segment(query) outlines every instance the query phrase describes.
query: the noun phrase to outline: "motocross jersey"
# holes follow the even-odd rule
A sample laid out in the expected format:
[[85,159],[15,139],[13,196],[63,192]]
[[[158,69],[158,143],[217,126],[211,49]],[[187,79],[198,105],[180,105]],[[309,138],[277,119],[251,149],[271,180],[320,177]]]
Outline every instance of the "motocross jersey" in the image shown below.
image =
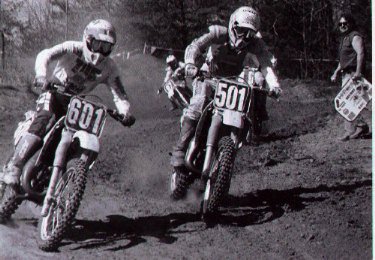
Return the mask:
[[270,89],[280,87],[276,76],[272,68],[272,54],[267,50],[267,46],[261,38],[257,37],[250,40],[251,41],[245,49],[238,51],[231,47],[229,41],[228,30],[226,27],[218,25],[209,26],[209,32],[194,40],[187,48],[185,52],[185,63],[196,64],[197,59],[205,52],[207,52],[206,64],[211,75],[214,76],[238,76],[245,66],[258,68],[263,74]]
[[[36,77],[45,77],[51,82],[69,86],[66,92],[70,92],[76,94],[85,94],[91,92],[98,84],[104,84],[108,86],[113,95],[114,102],[119,112],[124,115],[128,113],[130,106],[127,95],[122,84],[119,74],[119,71],[114,61],[108,57],[99,64],[95,66],[91,64],[86,63],[83,54],[83,42],[75,41],[66,41],[51,48],[41,51],[36,58],[35,67]],[[52,61],[57,61],[54,69],[51,75],[47,75],[49,71],[48,68]]]

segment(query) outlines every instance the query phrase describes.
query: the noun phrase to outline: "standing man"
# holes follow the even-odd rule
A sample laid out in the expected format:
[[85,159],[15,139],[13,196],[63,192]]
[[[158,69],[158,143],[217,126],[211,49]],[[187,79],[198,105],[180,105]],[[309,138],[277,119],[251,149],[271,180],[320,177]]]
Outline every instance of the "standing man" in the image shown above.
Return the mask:
[[[351,79],[359,79],[363,76],[363,72],[365,68],[365,49],[363,36],[356,30],[356,24],[354,18],[349,14],[344,14],[340,17],[338,25],[341,36],[339,51],[339,62],[338,66],[331,77],[332,82],[336,82],[338,73],[341,72],[342,76],[342,87]],[[360,114],[357,119],[352,122],[345,120],[344,124],[345,134],[338,139],[342,141],[345,141],[358,138],[369,132],[369,128],[367,124]]]

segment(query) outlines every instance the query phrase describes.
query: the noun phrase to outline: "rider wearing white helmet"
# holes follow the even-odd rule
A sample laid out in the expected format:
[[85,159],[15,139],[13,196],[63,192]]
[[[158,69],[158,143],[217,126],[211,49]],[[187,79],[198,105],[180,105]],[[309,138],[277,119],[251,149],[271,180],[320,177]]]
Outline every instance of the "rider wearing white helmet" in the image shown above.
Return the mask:
[[[187,77],[193,77],[197,75],[199,59],[203,53],[207,52],[206,62],[204,66],[204,70],[213,76],[238,76],[245,66],[256,67],[261,71],[256,73],[255,80],[258,85],[263,85],[265,81],[271,92],[278,95],[281,91],[277,78],[272,68],[272,62],[273,56],[268,52],[267,47],[262,39],[259,32],[260,26],[260,18],[258,13],[255,9],[245,6],[239,8],[231,15],[228,28],[220,25],[213,25],[209,27],[209,32],[196,39],[186,48],[185,55],[185,73]],[[189,142],[195,131],[196,124],[200,117],[205,104],[213,93],[209,84],[205,81],[196,80],[193,82],[194,92],[194,96],[191,98],[189,106],[184,113],[178,142],[173,151],[171,161],[172,166],[177,167],[182,167],[180,171],[184,172],[184,158]],[[260,134],[261,122],[268,119],[266,108],[266,96],[260,92],[255,99],[255,105],[258,112],[259,123],[255,134]]]
[[[179,81],[184,81],[185,79],[184,75],[185,75],[184,71],[185,65],[183,62],[177,60],[176,56],[172,54],[167,56],[166,61],[167,65],[166,70],[165,68],[166,72],[163,82],[162,86],[157,90],[157,94],[159,95],[161,94],[165,84],[170,80]],[[177,105],[170,99],[170,106],[169,111],[173,111],[173,110],[177,109]]]
[[166,83],[172,77],[176,77],[176,80],[183,80],[184,78],[184,72],[185,64],[182,62],[177,60],[177,58],[173,55],[168,55],[166,59],[167,66],[166,70],[166,74],[164,79],[164,83]]
[[90,22],[86,27],[83,34],[83,55],[87,63],[92,63],[90,64],[96,65],[103,61],[111,52],[113,48],[116,43],[116,34],[115,29],[112,24],[105,20],[101,19]]
[[255,37],[258,32],[259,34],[260,26],[260,18],[257,11],[250,7],[242,7],[238,9],[231,15],[228,28],[228,33],[230,41],[231,46],[239,50],[243,49],[248,45],[250,40]]
[[[123,116],[124,119],[122,123],[129,126],[135,122],[135,119],[129,112],[130,105],[120,77],[119,71],[115,63],[109,56],[116,42],[116,32],[114,27],[108,21],[101,19],[90,22],[85,28],[82,41],[67,41],[40,52],[37,56],[35,64],[35,70],[36,74],[34,83],[37,87],[41,87],[43,92],[39,97],[37,101],[37,115],[30,127],[27,134],[18,142],[13,155],[7,166],[3,181],[8,184],[18,184],[23,166],[30,157],[42,144],[42,139],[54,122],[65,114],[69,103],[69,98],[56,92],[49,90],[50,83],[55,83],[66,86],[65,92],[71,94],[85,94],[91,91],[100,84],[106,84],[113,95],[114,102],[118,110]],[[48,69],[49,65],[55,60],[56,64],[51,74]]]

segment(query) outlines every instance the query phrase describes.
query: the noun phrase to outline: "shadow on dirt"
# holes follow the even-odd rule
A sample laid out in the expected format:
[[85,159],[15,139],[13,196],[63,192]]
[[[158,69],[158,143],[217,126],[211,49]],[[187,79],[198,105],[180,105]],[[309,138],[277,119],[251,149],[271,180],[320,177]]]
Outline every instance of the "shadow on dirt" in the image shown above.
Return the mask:
[[219,224],[238,226],[242,227],[252,225],[260,224],[269,222],[280,217],[286,212],[301,211],[309,204],[317,202],[321,202],[333,197],[338,192],[342,192],[344,197],[359,188],[372,185],[372,180],[365,180],[349,184],[325,185],[321,185],[311,188],[307,188],[299,187],[287,190],[279,190],[267,189],[245,194],[244,196],[238,197],[229,195],[223,206],[220,219],[216,222]]
[[[105,220],[76,220],[72,228],[67,234],[60,246],[65,246],[70,245],[72,251],[83,249],[94,249],[105,247],[104,251],[112,251],[125,250],[148,241],[144,237],[154,237],[158,239],[160,243],[171,244],[175,243],[178,239],[173,234],[193,233],[208,228],[216,226],[217,224],[242,227],[261,224],[273,221],[288,212],[300,211],[306,208],[309,204],[314,204],[328,200],[337,201],[346,196],[352,193],[357,189],[364,187],[371,187],[373,180],[363,180],[348,184],[337,184],[329,185],[323,184],[316,187],[298,187],[286,190],[265,189],[245,194],[239,197],[229,195],[220,211],[220,216],[216,218],[212,226],[204,226],[198,225],[180,227],[186,224],[202,221],[199,213],[174,213],[163,216],[149,216],[132,219],[121,215],[108,215]],[[37,226],[37,219],[22,219],[20,220],[28,225]],[[17,224],[11,222],[8,226],[14,228],[18,228]]]
[[118,245],[104,249],[107,251],[115,251],[127,249],[147,241],[143,236],[151,236],[159,239],[160,243],[172,244],[178,239],[171,234],[176,233],[189,233],[197,231],[196,229],[187,229],[176,231],[172,230],[184,224],[194,222],[200,221],[200,217],[198,214],[184,213],[175,213],[164,216],[152,216],[133,219],[120,215],[108,215],[104,221],[100,220],[96,221],[88,220],[76,220],[74,227],[67,235],[68,240],[61,245],[75,244],[79,244],[71,250],[88,249],[114,245],[116,241],[126,240],[130,241],[124,245]]

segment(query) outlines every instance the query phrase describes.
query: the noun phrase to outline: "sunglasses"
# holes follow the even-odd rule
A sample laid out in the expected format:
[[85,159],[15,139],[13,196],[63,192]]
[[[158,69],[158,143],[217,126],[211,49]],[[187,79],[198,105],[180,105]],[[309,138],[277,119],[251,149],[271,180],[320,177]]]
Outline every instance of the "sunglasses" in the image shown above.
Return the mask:
[[108,42],[98,40],[94,39],[92,39],[91,44],[91,50],[94,52],[100,53],[104,55],[109,55],[112,50],[113,46],[113,44]]
[[339,22],[339,26],[341,27],[346,26],[349,24],[346,22]]

